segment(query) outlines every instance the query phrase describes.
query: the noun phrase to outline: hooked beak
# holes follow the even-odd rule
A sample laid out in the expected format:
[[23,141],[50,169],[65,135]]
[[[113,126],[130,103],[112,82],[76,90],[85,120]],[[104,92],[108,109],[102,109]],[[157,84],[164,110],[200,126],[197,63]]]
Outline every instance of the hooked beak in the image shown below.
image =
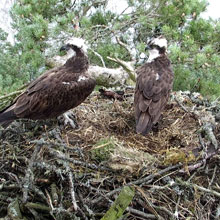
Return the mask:
[[68,51],[69,47],[66,45],[65,45],[60,48],[60,52],[63,51]]
[[145,48],[145,51],[150,50],[150,46],[148,44]]

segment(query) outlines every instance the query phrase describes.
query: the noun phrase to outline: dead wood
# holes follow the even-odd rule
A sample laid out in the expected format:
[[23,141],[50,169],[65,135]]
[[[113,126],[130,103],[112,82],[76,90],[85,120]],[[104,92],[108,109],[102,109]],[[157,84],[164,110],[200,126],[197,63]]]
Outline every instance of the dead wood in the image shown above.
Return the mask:
[[[55,121],[16,121],[8,129],[0,131],[1,138],[0,165],[0,218],[47,219],[101,219],[117,198],[123,187],[130,186],[135,188],[135,195],[124,213],[124,219],[185,219],[189,218],[196,219],[214,219],[219,217],[217,204],[220,204],[219,174],[219,155],[220,127],[219,122],[214,120],[220,109],[217,103],[213,103],[192,94],[185,92],[172,93],[174,97],[167,106],[159,122],[147,137],[135,134],[135,123],[133,113],[133,88],[124,88],[123,100],[111,99],[105,99],[97,91],[84,103],[73,110],[77,118],[79,128],[75,130],[69,127],[63,128]],[[198,105],[197,98],[201,99]],[[16,215],[12,216],[14,210]]]

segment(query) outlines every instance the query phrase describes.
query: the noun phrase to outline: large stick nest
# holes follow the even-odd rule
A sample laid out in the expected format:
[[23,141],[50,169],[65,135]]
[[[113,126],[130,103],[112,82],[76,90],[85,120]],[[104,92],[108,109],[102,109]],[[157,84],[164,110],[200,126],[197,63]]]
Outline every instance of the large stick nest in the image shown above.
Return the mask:
[[0,194],[0,218],[9,219],[100,219],[110,206],[124,185],[134,185],[136,190],[134,199],[128,208],[123,219],[210,219],[219,218],[220,212],[220,194],[218,173],[219,157],[220,126],[218,122],[219,118],[220,106],[218,102],[210,103],[197,94],[184,93],[180,92],[174,93],[159,122],[148,136],[143,136],[135,133],[135,125],[133,109],[133,89],[127,89],[123,100],[112,100],[104,98],[96,91],[85,102],[73,110],[79,127],[78,129],[73,129],[68,126],[64,127],[56,121],[26,121],[14,122],[8,129],[0,131],[2,148],[0,154],[1,161],[0,178],[1,189]]

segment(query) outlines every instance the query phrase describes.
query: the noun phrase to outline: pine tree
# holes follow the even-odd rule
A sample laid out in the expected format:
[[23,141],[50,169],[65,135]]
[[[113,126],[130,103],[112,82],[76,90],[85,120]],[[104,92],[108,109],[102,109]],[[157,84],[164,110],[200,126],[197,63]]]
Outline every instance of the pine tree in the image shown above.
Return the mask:
[[[17,32],[15,46],[8,46],[5,50],[5,40],[0,42],[4,57],[0,62],[3,67],[0,76],[2,78],[1,89],[4,91],[12,90],[25,83],[35,78],[47,69],[46,61],[48,57],[51,57],[59,53],[58,47],[62,45],[63,41],[73,36],[85,38],[93,50],[89,50],[89,55],[91,63],[97,65],[103,65],[99,57],[95,55],[94,51],[101,55],[107,67],[117,67],[118,65],[107,58],[108,56],[118,58],[125,61],[134,61],[135,68],[143,62],[140,58],[140,54],[144,52],[145,45],[150,37],[162,34],[168,39],[169,45],[169,55],[173,63],[175,74],[174,90],[187,90],[200,92],[204,95],[212,96],[214,98],[220,96],[220,70],[219,72],[220,60],[219,54],[220,48],[219,42],[220,28],[220,24],[219,20],[206,20],[201,17],[201,13],[206,10],[207,4],[207,0],[150,0],[146,1],[140,0],[128,0],[129,12],[125,11],[119,15],[108,10],[107,5],[108,1],[92,0],[75,1],[67,0],[48,0],[43,2],[39,2],[34,0],[17,0],[14,5],[11,12],[13,20],[13,27]],[[120,40],[120,44],[116,41],[116,37]]]

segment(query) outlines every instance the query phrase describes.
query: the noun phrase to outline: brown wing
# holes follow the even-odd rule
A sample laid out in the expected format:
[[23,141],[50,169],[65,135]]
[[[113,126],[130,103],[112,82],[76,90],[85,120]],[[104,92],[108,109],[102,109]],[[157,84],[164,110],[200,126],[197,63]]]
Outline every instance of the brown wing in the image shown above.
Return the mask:
[[137,133],[140,133],[144,135],[148,133],[151,129],[153,125],[157,122],[161,114],[161,112],[164,108],[169,98],[169,95],[172,88],[173,74],[170,68],[156,70],[151,64],[144,64],[137,72],[137,76],[138,74],[135,92],[134,103],[135,114],[136,124],[136,129]]
[[34,81],[30,83],[26,91],[19,96],[14,102],[14,103],[6,108],[0,112],[0,125],[7,126],[14,120],[18,118],[45,119],[55,117],[74,107],[75,107],[85,100],[85,99],[93,90],[95,86],[95,81],[85,74],[88,69],[88,58],[86,54],[84,54],[82,50],[76,47],[74,49],[76,53],[73,57],[68,60],[62,67],[55,68],[45,73]]
[[[20,113],[25,112],[27,113],[30,105],[31,94],[40,90],[44,90],[47,86],[47,79],[49,79],[53,73],[59,71],[60,68],[55,68],[49,71],[48,71],[29,84],[27,90],[21,94],[17,97],[16,98],[11,105],[8,106],[4,109],[0,111],[0,125],[4,126],[2,127],[7,127],[12,121],[18,118],[20,118]],[[15,112],[16,109],[16,114]]]
[[30,83],[27,88],[26,92],[28,92],[28,94],[32,94],[30,93],[35,92],[39,90],[45,89],[48,85],[48,83],[47,85],[49,79],[50,79],[60,71],[62,71],[63,67],[59,67],[57,68],[58,67],[54,68],[46,72],[33,81],[31,82]]
[[49,71],[44,74],[39,78],[29,85],[27,89],[23,94],[19,96],[16,102],[13,106],[14,114],[19,118],[42,119],[52,118],[57,116],[78,105],[85,100],[85,99],[93,90],[95,86],[95,81],[84,74],[84,80],[79,81],[80,73],[76,73],[68,72],[65,67],[61,67]]

